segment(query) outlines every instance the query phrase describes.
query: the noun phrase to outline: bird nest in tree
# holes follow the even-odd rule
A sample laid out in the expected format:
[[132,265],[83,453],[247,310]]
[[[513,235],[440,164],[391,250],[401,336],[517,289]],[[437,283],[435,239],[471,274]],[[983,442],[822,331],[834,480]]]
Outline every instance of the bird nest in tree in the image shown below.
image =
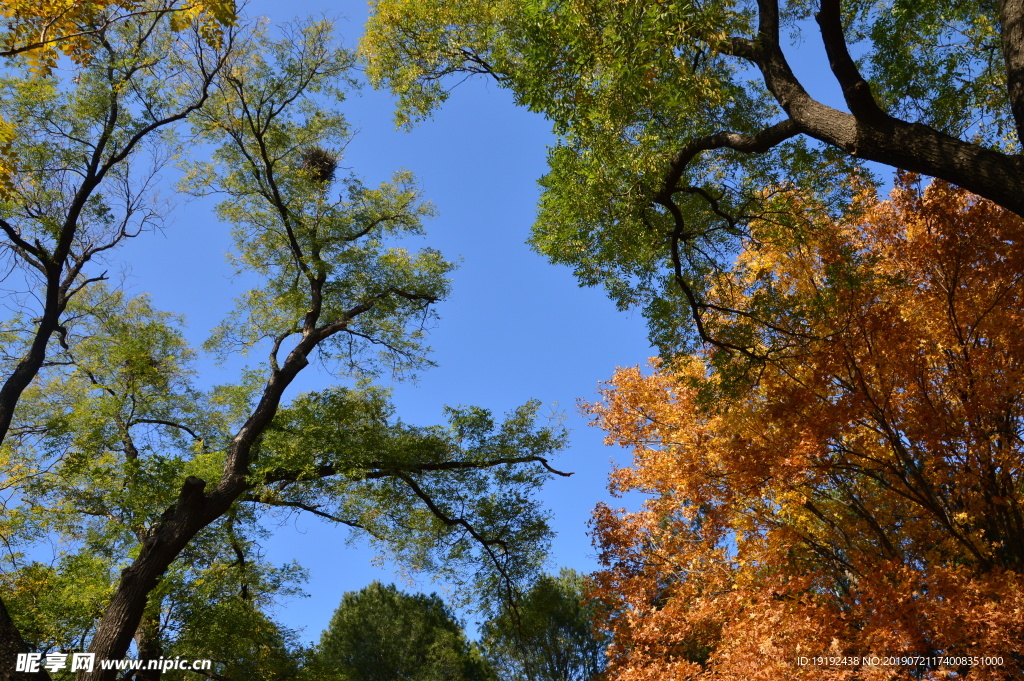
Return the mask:
[[310,147],[303,151],[300,157],[300,167],[314,180],[320,183],[330,183],[334,178],[338,163],[336,155],[320,147]]

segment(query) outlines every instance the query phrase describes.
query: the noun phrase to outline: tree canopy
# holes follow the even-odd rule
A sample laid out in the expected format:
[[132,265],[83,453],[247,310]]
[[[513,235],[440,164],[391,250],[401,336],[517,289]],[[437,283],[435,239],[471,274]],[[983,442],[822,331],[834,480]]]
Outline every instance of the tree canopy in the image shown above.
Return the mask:
[[[614,638],[609,674],[613,679],[944,678],[999,679],[1020,677],[1021,469],[1019,394],[1020,216],[1024,214],[1024,4],[1015,0],[964,3],[846,0],[637,1],[633,0],[377,0],[362,48],[371,80],[399,95],[398,123],[412,124],[446,101],[452,85],[473,74],[492,79],[552,123],[556,134],[531,243],[554,262],[571,265],[582,284],[604,286],[620,307],[643,307],[662,358],[653,375],[622,369],[593,413],[612,441],[634,448],[635,462],[613,474],[614,489],[652,497],[638,513],[599,508],[594,527],[605,568],[597,578]],[[796,656],[900,654],[1002,657],[1000,663],[797,667]],[[873,198],[879,184],[866,160],[941,179],[925,190],[904,176],[890,203]],[[804,80],[797,60],[826,61],[843,104],[816,99],[820,84]]]
[[[766,348],[784,334],[788,346],[759,364],[715,346],[659,365],[653,375],[622,368],[592,412],[611,442],[632,447],[635,461],[612,475],[616,492],[638,491],[650,496],[641,511],[629,513],[600,506],[594,518],[604,570],[596,576],[615,636],[611,668],[613,679],[939,679],[1010,679],[1024,674],[1021,610],[1024,513],[1022,492],[1021,309],[1024,220],[1004,209],[939,180],[924,188],[918,179],[904,175],[888,202],[863,198],[859,217],[820,223],[812,240],[794,240],[784,250],[751,241],[735,261],[732,287],[715,290],[723,304],[768,290],[790,310],[770,327],[753,320],[722,319],[728,330]],[[870,664],[872,655],[944,656],[948,661]],[[847,656],[848,663],[799,665],[798,656]]]
[[[67,346],[68,322],[76,316],[69,309],[77,295],[108,277],[105,265],[118,247],[133,237],[159,227],[166,215],[155,195],[155,179],[177,153],[175,139],[163,134],[204,105],[235,48],[236,30],[228,28],[217,45],[211,45],[193,28],[170,30],[166,14],[155,10],[89,35],[93,43],[92,58],[64,82],[12,69],[1,82],[0,115],[22,126],[6,147],[18,162],[7,176],[0,217],[4,252],[12,268],[8,278],[15,313],[5,320],[2,379],[0,383],[0,442],[7,443],[16,408],[28,387],[47,363],[53,347]],[[26,646],[0,603],[0,638],[4,659]]]
[[487,681],[494,678],[492,672],[476,646],[467,641],[462,627],[437,594],[408,594],[392,586],[375,582],[359,591],[346,593],[321,638],[315,657],[326,678],[348,681],[391,681],[398,679],[413,681]]
[[0,57],[19,57],[27,61],[36,72],[49,73],[56,65],[58,56],[62,55],[79,64],[87,63],[94,58],[96,47],[95,36],[101,35],[117,23],[145,13],[171,15],[171,27],[175,30],[185,29],[198,23],[201,30],[211,42],[220,41],[224,27],[232,25],[236,18],[236,3],[232,0],[202,0],[186,3],[174,1],[159,6],[142,0],[101,0],[90,2],[62,2],[51,0],[5,0],[0,6],[0,14],[4,19]]
[[588,592],[588,580],[572,569],[564,568],[556,575],[543,574],[532,586],[521,601],[503,605],[496,617],[485,623],[482,629],[483,644],[502,681],[594,681],[605,667],[605,649],[608,643],[607,634],[596,629],[597,605]]
[[[329,21],[293,25],[276,41],[244,21],[211,44],[197,23],[182,31],[174,12],[144,11],[88,35],[94,54],[64,81],[18,73],[3,79],[2,115],[26,123],[15,140],[21,160],[0,214],[5,250],[17,267],[13,281],[40,307],[6,321],[0,408],[3,505],[0,528],[6,550],[0,586],[5,674],[16,652],[90,651],[99,661],[184,655],[215,660],[217,679],[293,674],[292,636],[268,615],[269,606],[302,579],[299,567],[267,565],[254,548],[268,514],[308,512],[367,535],[377,547],[415,570],[429,570],[499,599],[520,587],[541,561],[550,536],[545,517],[531,494],[554,471],[546,458],[563,445],[561,430],[536,424],[537,403],[525,404],[499,423],[482,407],[451,407],[445,425],[413,426],[396,418],[386,390],[373,383],[382,371],[401,376],[430,365],[424,336],[449,288],[450,263],[433,249],[408,250],[401,238],[420,234],[432,211],[407,171],[375,187],[337,171],[351,134],[339,110],[354,65],[352,55],[334,43]],[[113,260],[118,244],[151,228],[162,216],[152,193],[154,173],[173,159],[185,168],[182,191],[223,196],[216,214],[232,228],[235,264],[251,285],[202,349],[192,347],[182,332],[182,318],[109,285],[100,266]],[[199,353],[255,357],[234,383],[210,387],[199,373]],[[319,391],[291,395],[294,380],[314,361],[327,365],[342,382]],[[188,147],[214,150],[209,158],[187,156],[182,136],[163,132],[187,118],[192,124]],[[98,667],[77,672],[78,681],[113,679],[119,672]],[[154,681],[162,675],[150,669],[135,678]],[[12,678],[45,678],[29,671]]]
[[[534,579],[552,535],[532,492],[556,471],[548,460],[566,441],[560,427],[539,424],[534,401],[497,420],[484,407],[448,407],[445,424],[413,425],[398,417],[380,375],[407,376],[430,366],[427,332],[449,292],[452,263],[431,247],[409,248],[434,212],[407,170],[371,186],[343,166],[352,133],[341,112],[357,56],[334,43],[329,21],[292,24],[275,40],[224,2],[106,0],[93,3],[7,2],[1,54],[14,59],[0,86],[0,245],[9,265],[10,309],[0,335],[0,676],[19,652],[89,651],[101,660],[189,657],[214,660],[211,678],[592,680],[707,679],[1012,679],[1024,675],[1024,521],[1020,335],[1024,263],[1024,0],[967,3],[837,0],[651,0],[377,0],[361,50],[370,79],[399,95],[398,123],[410,125],[436,109],[463,75],[488,77],[551,121],[557,134],[531,243],[556,263],[570,264],[583,284],[604,286],[620,307],[643,307],[662,357],[650,372],[622,368],[590,411],[611,442],[633,448],[634,462],[613,473],[613,491],[648,496],[636,513],[600,505],[592,525],[603,568],[590,583],[571,572]],[[271,615],[273,603],[299,589],[301,566],[268,564],[257,549],[268,518],[306,512],[350,529],[408,568],[444,576],[488,601],[482,649],[472,645],[443,601],[376,584],[346,596],[319,647],[311,653]],[[184,194],[221,197],[215,215],[232,230],[232,262],[248,287],[201,348],[186,340],[183,317],[108,282],[120,245],[159,226],[166,215],[156,193],[160,170],[180,167]],[[810,41],[827,61],[844,100],[842,111],[815,98],[792,66]],[[201,373],[200,356],[249,361],[233,382],[212,387]],[[118,669],[17,671],[10,678],[113,681]],[[930,175],[901,173],[890,201],[881,201],[867,160]],[[329,387],[295,395],[297,381],[319,363],[338,379]],[[138,670],[134,681],[161,681],[162,670]]]
[[[179,31],[198,30],[208,45],[221,45],[229,35],[236,18],[235,0],[202,0],[156,3],[145,0],[103,0],[88,2],[66,2],[50,0],[4,0],[0,5],[0,16],[3,22],[0,32],[0,57],[14,58],[28,64],[33,72],[39,75],[50,74],[61,56],[78,65],[87,64],[103,52],[102,39],[118,23],[146,14],[154,18],[168,14],[172,30]],[[0,119],[0,194],[8,190],[11,178],[19,159],[12,147],[19,132],[18,121]]]
[[[1024,215],[1024,172],[1019,155],[1024,118],[1024,4],[1013,0],[967,2],[834,0],[770,0],[654,2],[635,0],[512,0],[492,1],[376,0],[362,48],[371,80],[399,95],[399,121],[408,123],[428,114],[448,97],[450,87],[468,75],[481,74],[513,92],[517,102],[550,118],[560,141],[552,148],[532,243],[553,261],[572,266],[583,284],[604,286],[621,306],[642,306],[654,321],[652,340],[668,351],[679,350],[680,316],[692,316],[702,341],[716,340],[704,326],[709,274],[727,268],[752,220],[791,219],[789,229],[801,229],[800,221],[782,216],[802,211],[790,202],[815,197],[816,209],[838,216],[855,195],[846,179],[865,159],[945,179]],[[842,110],[818,100],[790,65],[799,60],[826,61],[845,102]]]

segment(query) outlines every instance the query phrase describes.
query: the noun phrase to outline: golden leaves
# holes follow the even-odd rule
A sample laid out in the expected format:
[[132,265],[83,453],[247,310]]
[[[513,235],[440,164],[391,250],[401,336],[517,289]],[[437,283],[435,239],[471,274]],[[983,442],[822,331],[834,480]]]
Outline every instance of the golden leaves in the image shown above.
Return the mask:
[[[1022,659],[1024,573],[1022,454],[1024,344],[1019,333],[1024,302],[1024,220],[939,181],[922,190],[913,176],[904,176],[888,202],[866,202],[857,219],[821,228],[802,244],[752,240],[737,260],[738,283],[721,287],[722,295],[757,296],[758,286],[771,286],[788,296],[782,314],[810,316],[805,320],[771,319],[776,328],[809,329],[740,382],[721,381],[733,360],[710,353],[677,359],[645,376],[638,368],[618,370],[599,404],[588,407],[612,442],[633,448],[633,465],[612,473],[615,492],[639,491],[651,497],[636,514],[599,509],[593,522],[605,569],[598,578],[616,636],[612,679],[755,678],[873,679],[908,678],[909,670],[871,666],[798,668],[795,654],[863,655],[934,650]],[[1021,669],[973,668],[971,679],[1011,678]],[[921,678],[939,678],[946,672],[935,667]],[[750,321],[721,317],[721,327]]]
[[95,34],[135,14],[150,12],[170,12],[172,30],[180,31],[198,21],[205,37],[213,44],[219,39],[219,28],[234,24],[236,8],[234,0],[194,0],[189,3],[170,2],[159,6],[140,0],[94,0],[87,2],[76,0],[0,0],[0,16],[5,17],[5,34],[0,53],[6,56],[19,56],[27,61],[35,72],[45,75],[54,67],[61,53],[77,64],[85,64],[91,59],[95,43],[92,39]]
[[[78,66],[90,63],[96,46],[95,36],[106,28],[137,14],[151,12],[171,12],[171,30],[179,31],[196,24],[205,41],[212,45],[219,45],[222,27],[234,24],[236,14],[235,0],[194,0],[185,4],[174,0],[160,5],[138,0],[0,0],[0,15],[4,20],[4,32],[0,50],[0,56],[16,57],[25,61],[32,72],[44,77],[54,69],[62,55]],[[0,119],[0,198],[8,193],[17,161],[9,150],[17,132],[14,123]]]

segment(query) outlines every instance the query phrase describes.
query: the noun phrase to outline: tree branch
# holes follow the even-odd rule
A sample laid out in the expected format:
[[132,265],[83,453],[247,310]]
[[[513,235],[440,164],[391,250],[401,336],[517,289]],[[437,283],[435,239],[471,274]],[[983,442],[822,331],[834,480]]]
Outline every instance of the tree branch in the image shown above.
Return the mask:
[[359,315],[369,311],[379,302],[389,295],[393,294],[408,300],[429,303],[434,303],[438,301],[438,297],[410,292],[391,287],[380,293],[371,296],[362,302],[351,307],[342,314],[340,319],[315,329],[316,339],[322,340],[336,333],[347,329],[349,323]]
[[202,440],[203,438],[193,430],[185,425],[170,421],[160,419],[140,418],[133,419],[129,425],[144,424],[162,425],[179,429],[184,431],[190,435],[195,440]]
[[434,501],[409,475],[402,473],[397,473],[392,476],[400,479],[407,485],[414,494],[418,498],[425,504],[432,514],[448,527],[461,527],[483,547],[499,546],[507,550],[507,542],[498,538],[486,539],[467,521],[462,517],[454,518],[449,516],[436,505]]
[[[847,113],[822,104],[811,97],[792,71],[779,43],[779,13],[777,0],[758,0],[759,21],[756,40],[739,37],[728,38],[721,44],[722,53],[745,59],[757,66],[768,89],[792,123],[794,129],[787,137],[804,134],[856,157],[943,179],[993,201],[1024,217],[1024,156],[1006,154],[947,135],[929,126],[898,119],[881,110],[848,52],[842,30],[839,0],[822,0],[818,20],[827,54],[851,111]],[[1009,97],[1019,139],[1024,140],[1024,0],[1000,0],[1000,13]],[[710,148],[733,147],[728,143],[708,143],[714,136],[688,143],[673,161],[665,185],[673,189],[681,172],[695,153]]]
[[319,517],[356,529],[364,531],[379,540],[384,541],[384,537],[376,533],[362,524],[342,518],[320,510],[318,506],[311,506],[301,502],[258,497],[253,495],[248,495],[240,498],[240,501],[268,505],[268,506],[293,508],[308,512]]
[[848,49],[841,21],[841,0],[821,0],[820,9],[816,16],[831,69],[841,87],[846,102],[854,116],[868,120],[883,119],[886,115],[872,95],[869,84],[862,76]]
[[671,160],[663,185],[662,191],[654,200],[659,203],[670,198],[672,194],[682,189],[677,185],[690,162],[701,152],[724,148],[748,154],[765,152],[784,141],[802,133],[800,127],[792,119],[786,119],[752,135],[730,131],[722,131],[687,143]]
[[[571,477],[574,473],[557,470],[550,465],[546,458],[538,456],[526,456],[522,457],[506,457],[477,462],[471,461],[451,461],[398,466],[382,461],[370,461],[360,464],[360,473],[351,473],[350,478],[364,480],[388,478],[411,474],[458,470],[481,470],[501,465],[511,465],[527,463],[538,463],[551,473],[563,477]],[[317,467],[312,473],[280,469],[266,473],[263,477],[262,484],[271,484],[279,482],[292,482],[329,477],[348,473],[332,464],[324,464]]]
[[999,11],[998,16],[1001,32],[1002,48],[1007,81],[1007,91],[1019,144],[1024,145],[1024,0],[999,0]]
[[165,8],[154,10],[143,10],[121,14],[110,17],[105,17],[102,23],[97,26],[50,38],[44,37],[49,27],[42,32],[42,39],[17,46],[0,49],[0,57],[13,57],[26,52],[57,44],[75,38],[101,34],[117,22],[149,14],[156,14],[160,16],[170,13],[185,11],[192,8],[190,4],[180,8]]
[[545,457],[533,456],[525,457],[512,457],[492,459],[482,462],[459,461],[443,462],[431,464],[422,464],[397,468],[389,468],[382,462],[369,462],[368,467],[378,468],[379,474],[368,475],[367,477],[384,477],[397,474],[398,472],[411,473],[429,472],[451,470],[467,470],[491,468],[498,465],[511,465],[523,463],[538,463],[548,471],[562,477],[571,477],[574,473],[560,471],[550,466]]

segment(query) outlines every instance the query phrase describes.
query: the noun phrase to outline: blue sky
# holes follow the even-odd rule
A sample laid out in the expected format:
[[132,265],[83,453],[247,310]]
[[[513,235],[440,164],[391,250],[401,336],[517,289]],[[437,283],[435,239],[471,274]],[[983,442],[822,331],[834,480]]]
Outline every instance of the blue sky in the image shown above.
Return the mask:
[[[454,295],[439,308],[442,319],[429,338],[438,367],[423,373],[417,382],[394,385],[394,399],[402,420],[419,426],[443,422],[443,405],[480,405],[501,414],[534,397],[545,403],[544,413],[561,413],[571,431],[571,444],[555,464],[576,474],[571,478],[552,480],[541,493],[557,533],[549,569],[567,566],[586,572],[597,567],[585,525],[596,502],[608,499],[606,480],[613,457],[625,462],[629,454],[603,445],[601,432],[587,425],[576,404],[579,399],[595,399],[598,382],[608,379],[617,366],[644,364],[652,353],[640,314],[618,312],[600,290],[579,288],[569,269],[552,266],[525,245],[539,195],[537,180],[544,173],[546,149],[554,141],[547,121],[513,105],[509,94],[483,79],[464,82],[437,116],[407,133],[394,130],[390,97],[366,87],[346,103],[345,113],[357,133],[343,162],[370,184],[380,183],[401,167],[413,171],[440,215],[429,224],[425,243],[463,262],[454,275]],[[241,283],[232,281],[224,256],[229,247],[226,225],[218,224],[210,209],[212,201],[179,205],[173,222],[162,234],[145,235],[120,253],[121,260],[132,264],[126,284],[135,292],[150,292],[159,308],[186,314],[191,338],[198,344],[230,308],[232,297],[241,291]],[[286,601],[277,612],[284,625],[303,629],[303,640],[317,640],[344,592],[361,588],[375,579],[387,582],[400,580],[390,565],[372,565],[373,554],[363,543],[347,544],[348,531],[307,516],[293,518],[264,544],[266,558],[278,563],[296,560],[310,571],[308,598]],[[368,11],[365,3],[296,0],[286,3],[251,1],[246,12],[267,15],[274,25],[299,17],[327,15],[336,19],[340,41],[354,48]],[[830,79],[821,77],[828,64],[813,55],[793,64],[812,86],[812,94],[836,102]],[[442,589],[424,578],[418,585],[425,590]],[[206,366],[213,380],[231,380]],[[307,379],[295,392],[318,383]]]
[[[596,502],[607,498],[606,481],[612,458],[625,453],[602,445],[602,434],[578,413],[577,400],[596,398],[596,388],[617,366],[644,364],[651,353],[640,313],[619,313],[600,290],[579,288],[569,269],[552,266],[525,245],[539,195],[537,180],[544,173],[547,146],[554,141],[546,120],[514,106],[508,93],[482,79],[461,84],[447,105],[434,118],[408,133],[394,130],[391,98],[367,87],[350,98],[343,109],[356,134],[342,162],[372,185],[385,180],[400,167],[412,170],[440,215],[429,223],[423,243],[462,261],[453,278],[453,295],[438,308],[442,319],[429,338],[438,367],[422,373],[416,382],[394,384],[394,400],[401,419],[420,426],[443,422],[443,405],[480,405],[500,415],[533,398],[543,401],[542,414],[562,414],[572,433],[570,447],[554,462],[558,468],[575,472],[573,478],[552,480],[541,494],[557,532],[549,569],[566,566],[587,572],[596,567],[585,525]],[[158,308],[186,315],[190,338],[197,344],[231,307],[232,298],[242,290],[223,257],[230,247],[227,225],[219,224],[211,211],[212,201],[186,202],[180,197],[171,222],[163,233],[142,236],[119,253],[117,260],[131,264],[125,284],[133,293],[150,292]],[[310,517],[295,517],[263,545],[267,557],[278,564],[294,559],[310,570],[309,598],[286,601],[277,613],[284,625],[303,629],[303,640],[316,640],[345,591],[359,589],[375,579],[388,582],[401,580],[391,567],[372,565],[373,553],[363,543],[347,544],[348,531]],[[367,12],[363,4],[308,1],[287,3],[251,2],[247,12],[267,15],[273,24],[326,13],[336,19],[341,43],[354,48]],[[203,383],[232,380],[204,363]],[[327,380],[306,378],[291,395]],[[421,578],[418,587],[430,591],[443,587]]]

